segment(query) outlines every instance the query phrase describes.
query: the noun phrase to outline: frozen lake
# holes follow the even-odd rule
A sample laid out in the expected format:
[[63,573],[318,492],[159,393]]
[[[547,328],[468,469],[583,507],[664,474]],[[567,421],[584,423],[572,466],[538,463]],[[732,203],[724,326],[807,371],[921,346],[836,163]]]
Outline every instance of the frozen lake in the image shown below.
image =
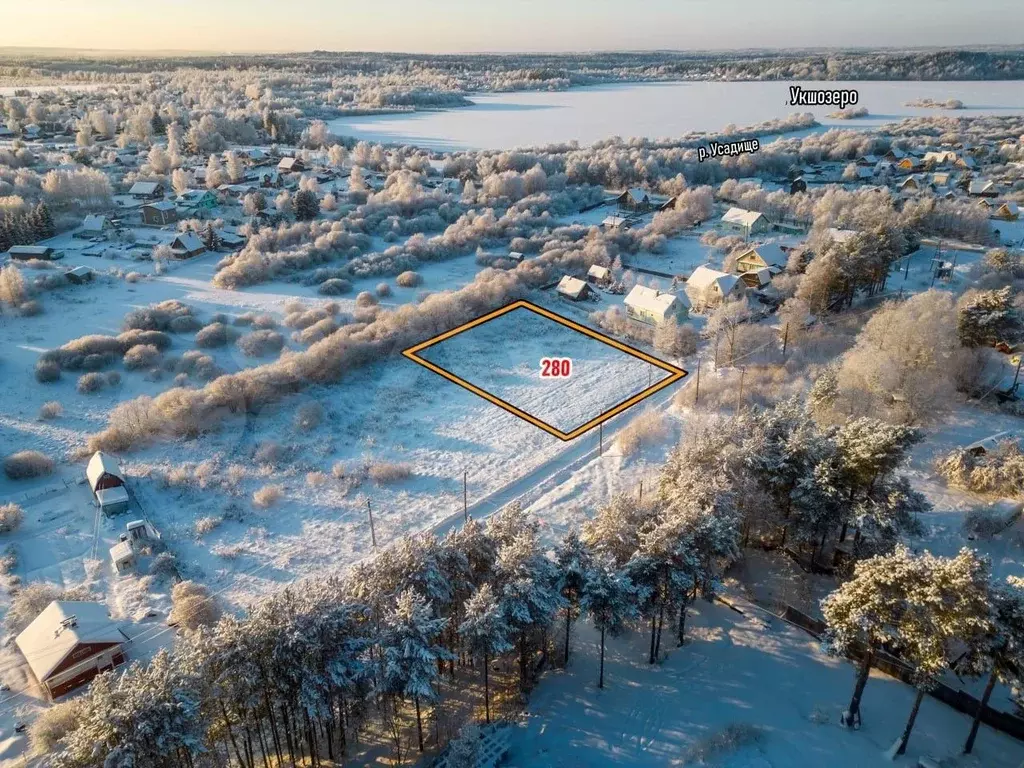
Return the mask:
[[[474,95],[475,106],[451,110],[343,118],[330,122],[333,133],[372,141],[406,143],[439,150],[494,149],[533,146],[576,140],[584,145],[613,136],[674,137],[693,131],[717,131],[730,124],[742,126],[782,117],[794,112],[812,112],[823,125],[853,128],[873,127],[909,116],[949,115],[955,116],[1024,114],[1024,81],[925,82],[913,81],[824,82],[800,83],[804,88],[857,89],[860,99],[856,106],[868,108],[869,117],[851,120],[838,120],[825,117],[836,107],[789,107],[789,82],[701,82],[616,84],[553,92],[524,92]],[[947,110],[905,106],[906,102],[926,98],[937,100],[960,99],[966,109]]]

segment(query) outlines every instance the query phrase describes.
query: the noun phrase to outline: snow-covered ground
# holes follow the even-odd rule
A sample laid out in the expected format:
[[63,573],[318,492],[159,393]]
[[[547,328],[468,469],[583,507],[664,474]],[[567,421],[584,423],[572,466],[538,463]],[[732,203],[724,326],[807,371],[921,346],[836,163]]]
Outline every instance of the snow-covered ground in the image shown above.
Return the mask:
[[[532,694],[522,726],[515,728],[508,764],[519,768],[557,768],[601,766],[717,766],[721,768],[864,768],[894,764],[884,754],[901,732],[914,700],[913,688],[882,674],[874,673],[864,693],[862,729],[852,732],[838,723],[854,686],[854,668],[849,663],[823,654],[813,637],[734,596],[728,596],[744,613],[698,600],[688,621],[686,646],[669,650],[668,658],[656,666],[647,664],[649,636],[635,633],[607,640],[604,690],[598,689],[599,637],[589,624],[579,627],[569,668],[547,673]],[[1024,757],[1024,745],[983,725],[973,756],[959,756],[971,719],[926,696],[905,756],[896,763],[912,767],[922,755],[952,762],[941,764],[963,768],[1016,768]],[[734,733],[748,734],[719,749],[708,749],[730,726]]]

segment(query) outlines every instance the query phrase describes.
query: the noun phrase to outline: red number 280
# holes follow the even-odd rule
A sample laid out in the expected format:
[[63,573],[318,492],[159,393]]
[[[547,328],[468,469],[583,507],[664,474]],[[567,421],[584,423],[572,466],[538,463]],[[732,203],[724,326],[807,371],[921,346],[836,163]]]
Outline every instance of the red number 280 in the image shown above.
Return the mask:
[[571,376],[572,372],[572,362],[570,358],[549,358],[545,357],[540,360],[541,367],[540,378],[567,378]]

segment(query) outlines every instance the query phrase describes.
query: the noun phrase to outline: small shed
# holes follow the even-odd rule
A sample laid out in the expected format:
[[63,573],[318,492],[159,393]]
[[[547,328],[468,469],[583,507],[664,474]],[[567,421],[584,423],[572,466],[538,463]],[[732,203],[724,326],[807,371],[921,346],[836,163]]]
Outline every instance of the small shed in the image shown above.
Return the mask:
[[974,456],[981,456],[993,451],[997,448],[1000,443],[1011,441],[1016,441],[1019,439],[1017,433],[1010,431],[1001,431],[970,444],[964,448],[964,451]]
[[587,278],[588,282],[600,285],[609,285],[612,281],[612,275],[610,269],[606,267],[598,265],[593,265],[589,268]]
[[280,159],[277,169],[280,173],[286,173],[301,172],[306,170],[304,162],[300,158],[290,157],[284,157]]
[[567,275],[562,277],[556,289],[558,294],[567,298],[573,301],[581,301],[591,297],[594,294],[588,284],[582,280]]
[[68,270],[65,274],[66,279],[73,284],[84,284],[93,280],[95,273],[93,269],[84,265],[80,265]]
[[109,549],[111,561],[116,573],[120,574],[127,573],[135,569],[136,563],[136,557],[131,542],[127,540],[122,540]]
[[619,216],[612,215],[605,218],[601,223],[604,228],[608,230],[627,229],[630,225],[629,219]]
[[111,222],[106,216],[95,214],[90,214],[85,217],[79,230],[74,233],[72,237],[79,238],[103,237],[112,226]]
[[524,254],[520,252],[514,251],[510,251],[507,258],[511,261],[518,264],[523,262],[524,258]]
[[125,662],[123,645],[128,639],[110,618],[104,605],[96,602],[76,601],[53,601],[16,637],[16,645],[25,658],[31,671],[50,700],[57,698],[88,683],[98,674]]

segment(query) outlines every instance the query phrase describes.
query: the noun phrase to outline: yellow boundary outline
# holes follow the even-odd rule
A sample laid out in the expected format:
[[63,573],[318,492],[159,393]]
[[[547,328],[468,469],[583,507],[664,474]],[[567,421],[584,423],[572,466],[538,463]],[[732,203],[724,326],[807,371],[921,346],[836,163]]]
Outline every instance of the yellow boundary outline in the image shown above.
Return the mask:
[[[688,372],[635,348],[525,300],[518,300],[430,339],[403,350],[402,355],[463,388],[564,441],[572,440],[674,383],[687,376]],[[521,308],[526,309],[650,364],[671,374],[665,378],[571,431],[566,433],[488,392],[472,384],[449,371],[419,356],[419,352],[510,312]]]

